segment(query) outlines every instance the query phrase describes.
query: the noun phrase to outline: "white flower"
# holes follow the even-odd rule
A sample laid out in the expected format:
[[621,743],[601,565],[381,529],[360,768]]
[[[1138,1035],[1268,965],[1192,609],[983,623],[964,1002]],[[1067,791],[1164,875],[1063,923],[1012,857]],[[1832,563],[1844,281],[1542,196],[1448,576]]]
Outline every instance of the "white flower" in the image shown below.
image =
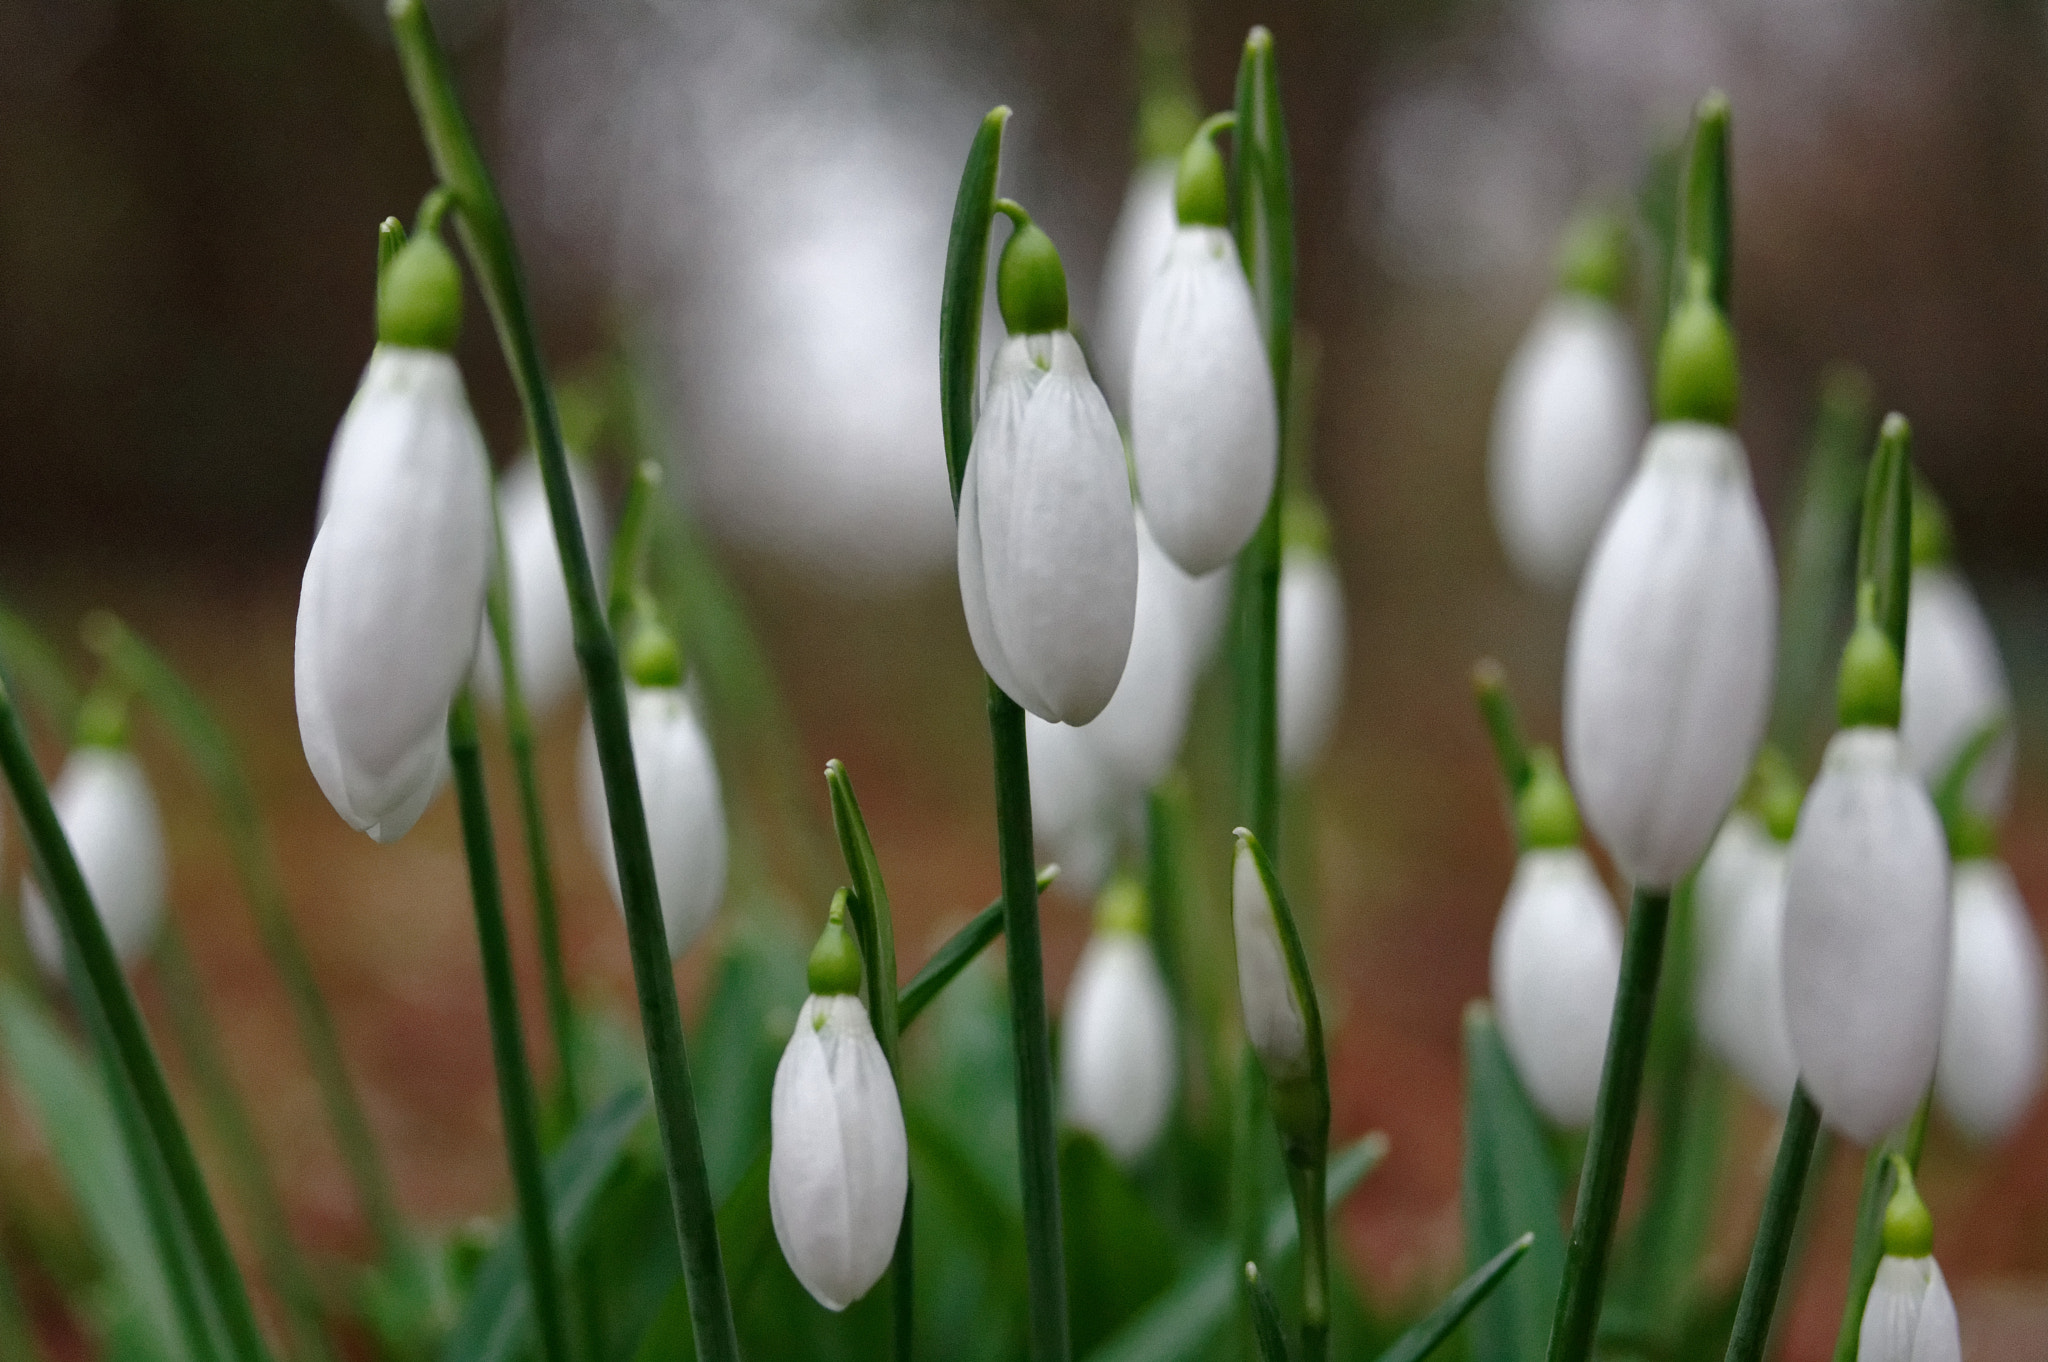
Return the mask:
[[[727,835],[718,774],[708,740],[686,692],[681,688],[627,686],[630,732],[667,942],[672,957],[679,958],[709,925],[723,897],[727,868]],[[580,757],[580,800],[586,839],[617,901],[619,890],[609,813],[594,731],[586,717]]]
[[1959,1326],[1953,1301],[1941,1271],[1932,1256],[1910,1258],[1887,1255],[1882,1258],[1864,1310],[1858,1338],[1857,1362],[1961,1362]]
[[1911,612],[1905,655],[1900,732],[1911,768],[1926,782],[1941,781],[1965,744],[1989,721],[2003,718],[2005,728],[1979,761],[1966,787],[1972,808],[1992,818],[2002,813],[2009,802],[2016,748],[2010,721],[2012,701],[1996,640],[1966,580],[1951,567],[1922,565],[1914,570],[1910,594]]
[[[580,680],[569,598],[537,459],[528,454],[500,478],[497,493],[519,678],[529,711],[544,715],[567,697]],[[604,581],[609,529],[601,495],[588,469],[572,457],[569,470],[583,535],[597,582]],[[481,628],[473,678],[479,698],[496,708],[502,701],[498,654],[487,618]]]
[[1618,914],[1608,893],[1583,850],[1573,847],[1531,849],[1521,856],[1492,940],[1491,991],[1503,1041],[1531,1098],[1553,1123],[1568,1128],[1583,1128],[1591,1121],[1601,1077],[1622,948]]
[[2003,864],[1986,858],[1958,862],[1953,869],[1953,949],[1948,996],[1935,1077],[1937,1096],[1948,1115],[1975,1139],[1989,1142],[2009,1134],[2029,1107],[2040,1085],[2043,1061],[2043,965],[2041,949],[2012,876]]
[[1189,574],[1202,575],[1230,562],[1255,531],[1271,499],[1277,467],[1278,416],[1268,359],[1253,298],[1232,235],[1220,226],[1180,226],[1146,296],[1132,365],[1131,446],[1141,500],[1162,546]]
[[862,1002],[853,994],[809,996],[775,1074],[771,1102],[770,1211],[776,1237],[794,1274],[821,1305],[838,1312],[867,1293],[889,1267],[902,1218],[908,1181],[907,1144],[897,1089]]
[[[157,804],[138,760],[126,749],[84,746],[73,751],[50,790],[53,805],[118,959],[126,966],[138,961],[152,945],[165,914],[166,856]],[[22,889],[24,929],[37,962],[52,979],[65,975],[61,931],[33,876],[25,876]]]
[[1141,317],[1149,291],[1178,226],[1174,201],[1178,156],[1166,156],[1139,166],[1133,173],[1107,248],[1098,293],[1097,321],[1091,339],[1091,352],[1102,390],[1114,410],[1128,419],[1133,361]]
[[1653,428],[1635,476],[1604,527],[1579,589],[1568,642],[1564,723],[1568,769],[1588,822],[1630,879],[1642,886],[1668,889],[1699,860],[1751,767],[1768,713],[1776,624],[1776,572],[1740,442],[1731,430],[1699,423],[1671,422]]
[[1646,422],[1643,371],[1627,321],[1610,303],[1578,293],[1563,293],[1550,300],[1539,314],[1509,364],[1496,401],[1490,445],[1489,475],[1495,524],[1512,564],[1523,576],[1549,589],[1562,590],[1575,579],[1640,446]]
[[[1782,958],[1789,853],[1752,822],[1762,845],[1743,853],[1749,862],[1705,893],[1705,870],[1695,880],[1694,900],[1701,947],[1694,989],[1695,1021],[1704,1040],[1762,1101],[1780,1111],[1788,1104],[1799,1073],[1786,1021]],[[1707,858],[1710,865],[1729,836],[1725,829]]]
[[295,687],[300,730],[309,764],[327,799],[350,825],[386,843],[408,831],[439,787],[446,768],[444,727],[448,707],[470,671],[481,621],[493,533],[488,459],[453,358],[437,351],[379,344],[334,440],[329,500],[304,573],[295,640]]
[[1759,818],[1740,806],[1731,810],[1693,876],[1693,899],[1696,943],[1702,970],[1732,933],[1753,877],[1775,860],[1782,863],[1782,853]]
[[1071,334],[1062,331],[1009,337],[997,352],[964,475],[958,520],[958,570],[969,632],[983,667],[1004,693],[1041,718],[1075,725],[1090,721],[1109,703],[1122,674],[1132,635],[1138,570],[1133,512],[1120,435]]
[[1026,734],[1034,839],[1042,854],[1060,866],[1060,884],[1070,892],[1088,900],[1104,885],[1115,866],[1119,832],[1132,808],[1122,786],[1112,778],[1084,729],[1047,722],[1027,713]]
[[1932,1079],[1947,989],[1951,940],[1947,845],[1941,824],[1923,787],[1904,769],[1899,737],[1890,729],[1858,726],[1835,734],[1799,817],[1790,853],[1783,948],[1785,1011],[1802,1081],[1832,1126],[1867,1146],[1910,1115]]
[[1341,582],[1330,559],[1312,550],[1292,547],[1283,554],[1279,599],[1277,679],[1280,764],[1285,775],[1299,776],[1312,766],[1327,745],[1341,703],[1346,649],[1345,605]]
[[1270,1078],[1274,1081],[1307,1073],[1307,1032],[1304,1012],[1293,986],[1271,899],[1249,846],[1240,838],[1235,855],[1233,878],[1233,919],[1242,1012],[1247,1038]]
[[1093,933],[1070,980],[1062,1015],[1060,1079],[1063,1117],[1070,1126],[1094,1133],[1120,1162],[1132,1163],[1152,1148],[1170,1114],[1176,1078],[1173,1012],[1151,944],[1139,933],[1108,926]]

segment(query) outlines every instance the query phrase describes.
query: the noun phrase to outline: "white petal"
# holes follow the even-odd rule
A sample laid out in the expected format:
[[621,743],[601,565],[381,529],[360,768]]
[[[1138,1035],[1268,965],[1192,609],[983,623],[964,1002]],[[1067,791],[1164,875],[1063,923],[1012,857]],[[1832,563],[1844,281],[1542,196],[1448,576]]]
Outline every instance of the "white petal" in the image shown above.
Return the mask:
[[1280,760],[1284,774],[1297,777],[1311,767],[1326,747],[1340,708],[1347,642],[1343,589],[1333,564],[1316,553],[1293,549],[1284,555],[1279,592],[1277,681]]
[[1233,918],[1242,1011],[1247,1038],[1270,1077],[1275,1079],[1307,1072],[1306,1026],[1303,1012],[1294,992],[1272,904],[1251,852],[1241,845],[1236,852],[1233,877]]
[[907,1190],[907,1142],[896,1088],[861,1002],[851,994],[808,998],[775,1075],[771,1100],[770,1210],[777,1239],[794,1274],[824,1307],[839,1312],[868,1292],[890,1264]]
[[[1046,373],[1033,354],[1033,337],[1010,337],[1000,346],[990,369],[962,483],[957,520],[957,567],[968,631],[984,670],[1000,689],[1034,713],[1043,715],[1048,707],[1027,687],[1008,657],[993,622],[988,588],[986,535],[987,509],[981,490],[986,469],[1005,484],[1014,476],[1019,435],[1029,398]],[[1049,345],[1042,345],[1045,360],[1050,361]]]
[[1600,1082],[1621,955],[1621,932],[1616,908],[1584,852],[1575,848],[1526,852],[1520,859],[1492,941],[1491,990],[1503,1040],[1531,1097],[1553,1123],[1580,1129],[1590,1122]]
[[2011,698],[1996,640],[1966,580],[1952,568],[1928,566],[1913,571],[1900,729],[1911,768],[1930,784],[1943,778],[1963,747],[1990,719],[2005,718],[2005,730],[1980,760],[1967,787],[1972,807],[1989,817],[2002,814],[2009,802],[2017,744],[2010,726]]
[[1653,429],[1636,474],[1603,530],[1579,590],[1568,642],[1564,724],[1569,771],[1587,820],[1632,882],[1668,889],[1699,860],[1750,769],[1767,717],[1776,630],[1776,571],[1739,440],[1725,428],[1668,422]]
[[[529,453],[503,475],[497,489],[499,516],[503,532],[520,680],[529,711],[541,716],[564,700],[580,681],[568,592],[537,460]],[[600,491],[585,464],[572,458],[569,467],[583,535],[597,582],[603,583],[609,547],[609,526]],[[496,648],[487,618],[481,626],[474,678],[479,698],[494,708],[502,703]]]
[[1912,1362],[1961,1362],[1960,1329],[1953,1299],[1937,1262],[1930,1257],[1926,1261],[1929,1278],[1913,1337]]
[[[1905,1258],[1888,1255],[1882,1258],[1865,1306],[1858,1339],[1857,1362],[1921,1362],[1915,1345],[1934,1274],[1938,1271],[1931,1258]],[[1948,1295],[1944,1284],[1941,1295]]]
[[1091,899],[1114,868],[1118,834],[1129,800],[1123,786],[1111,777],[1086,729],[1051,723],[1027,713],[1026,732],[1034,837],[1042,855],[1061,866],[1060,885],[1082,899]]
[[1957,863],[1952,872],[1953,944],[1949,990],[1936,1071],[1936,1092],[1946,1113],[1976,1140],[2000,1139],[2018,1124],[2039,1089],[2043,1062],[2043,965],[2041,948],[2012,877],[2003,864],[1985,859]]
[[[1755,860],[1735,887],[1735,900],[1726,907],[1716,949],[1702,952],[1695,983],[1695,1011],[1703,1037],[1761,1101],[1780,1111],[1788,1104],[1798,1073],[1785,1014],[1782,956],[1788,873],[1788,852],[1767,840],[1767,846],[1751,854]],[[1696,886],[1694,904],[1701,903]]]
[[1790,854],[1783,959],[1786,1015],[1803,1082],[1832,1126],[1867,1146],[1910,1115],[1932,1078],[1947,989],[1951,940],[1947,845],[1925,789],[1904,769],[1898,736],[1889,729],[1855,727],[1832,738],[1820,773],[1802,809]]
[[1495,523],[1513,565],[1525,578],[1558,591],[1572,583],[1635,459],[1646,425],[1644,377],[1627,321],[1609,304],[1569,293],[1552,299],[1537,317],[1509,365],[1496,401],[1490,447],[1489,475]]
[[1063,1118],[1070,1126],[1095,1133],[1118,1160],[1130,1164],[1149,1150],[1165,1126],[1175,1089],[1176,1064],[1172,1008],[1151,945],[1142,937],[1128,932],[1100,931],[1090,937],[1070,981],[1062,1015],[1060,1070]]
[[1082,729],[1110,777],[1133,797],[1151,788],[1169,772],[1181,748],[1202,660],[1196,631],[1207,622],[1200,619],[1202,583],[1183,572],[1153,539],[1140,514],[1138,534],[1138,578],[1134,625],[1129,653],[1118,687],[1108,706]]
[[1178,157],[1164,157],[1138,167],[1131,179],[1104,258],[1096,325],[1091,340],[1096,372],[1106,398],[1117,413],[1129,416],[1132,362],[1140,318],[1149,288],[1178,226],[1173,202]]
[[1278,418],[1268,359],[1253,298],[1230,233],[1219,227],[1180,227],[1148,292],[1138,331],[1132,379],[1131,438],[1140,496],[1162,545],[1189,574],[1202,575],[1230,563],[1256,530],[1271,498],[1277,466]]
[[[141,766],[129,751],[95,747],[74,749],[51,789],[52,802],[115,952],[123,965],[134,965],[152,946],[163,919],[167,877],[166,856],[157,804]],[[61,936],[56,922],[33,876],[24,876],[22,891],[25,931],[40,966],[54,979],[64,975]]]
[[1697,952],[1704,969],[1733,931],[1739,909],[1745,901],[1752,876],[1768,868],[1772,860],[1782,861],[1782,851],[1754,815],[1739,807],[1730,811],[1694,875],[1693,898]]

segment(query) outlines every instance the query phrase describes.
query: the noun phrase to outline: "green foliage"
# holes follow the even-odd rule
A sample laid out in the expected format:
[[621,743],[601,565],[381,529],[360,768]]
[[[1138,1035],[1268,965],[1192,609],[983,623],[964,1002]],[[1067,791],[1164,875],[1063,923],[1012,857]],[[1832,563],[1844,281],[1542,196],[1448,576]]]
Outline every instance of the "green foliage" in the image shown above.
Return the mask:
[[1473,1362],[1534,1362],[1544,1356],[1556,1293],[1563,1274],[1564,1244],[1560,1216],[1563,1194],[1540,1119],[1519,1083],[1487,1005],[1475,1003],[1467,1010],[1464,1023],[1466,1078],[1465,1153],[1462,1189],[1467,1260],[1476,1269],[1484,1266],[1490,1248],[1533,1233],[1525,1264],[1473,1311],[1470,1332]]

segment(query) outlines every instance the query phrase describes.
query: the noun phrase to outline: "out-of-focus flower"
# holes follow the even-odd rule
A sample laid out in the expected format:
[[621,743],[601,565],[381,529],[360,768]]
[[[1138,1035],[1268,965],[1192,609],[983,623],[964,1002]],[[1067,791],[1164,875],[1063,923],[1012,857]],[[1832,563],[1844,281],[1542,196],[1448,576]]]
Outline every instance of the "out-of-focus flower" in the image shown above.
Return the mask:
[[1279,598],[1277,677],[1279,758],[1283,774],[1299,778],[1317,761],[1329,741],[1342,701],[1346,650],[1346,615],[1342,584],[1328,549],[1329,534],[1320,512],[1304,503],[1290,503],[1285,523]]
[[1103,886],[1115,864],[1120,831],[1131,810],[1129,797],[1109,773],[1083,728],[1047,722],[1027,713],[1026,734],[1034,838],[1042,853],[1061,866],[1060,882],[1068,891],[1089,899]]
[[[163,921],[166,889],[166,856],[157,804],[140,764],[126,746],[88,743],[73,750],[50,791],[53,805],[115,952],[123,965],[132,965],[149,950]],[[63,942],[58,925],[33,876],[25,876],[22,884],[23,926],[37,963],[53,980],[64,976]]]
[[1939,562],[1914,567],[1911,591],[1911,627],[1907,633],[1900,731],[1910,767],[1927,782],[1940,781],[1966,745],[1988,722],[2005,721],[2005,728],[1978,762],[1965,787],[1971,808],[1989,817],[2001,814],[2009,802],[2016,748],[2010,724],[2012,701],[1996,640],[1969,584],[1955,568]]
[[1090,339],[1094,365],[1102,390],[1115,411],[1128,417],[1130,411],[1131,379],[1140,318],[1151,285],[1178,227],[1173,204],[1178,158],[1169,154],[1146,162],[1134,170],[1108,244],[1099,288],[1096,327]]
[[2044,989],[2042,952],[2016,885],[2002,861],[1975,857],[1956,862],[1952,872],[1953,943],[1947,1000],[1935,1076],[1936,1094],[1944,1111],[1975,1140],[1999,1140],[2014,1128],[2039,1090],[2043,1064]]
[[1157,1140],[1171,1111],[1176,1073],[1173,1011],[1153,948],[1146,936],[1144,891],[1133,881],[1121,880],[1109,887],[1097,909],[1095,928],[1070,980],[1062,1015],[1060,1072],[1062,1116],[1068,1124],[1096,1135],[1118,1160],[1129,1165],[1144,1155]]
[[1305,1010],[1294,988],[1271,897],[1244,834],[1240,830],[1233,867],[1233,919],[1242,1015],[1247,1037],[1269,1079],[1275,1083],[1307,1075],[1309,1059]]
[[1615,906],[1584,851],[1575,845],[1532,847],[1522,852],[1492,940],[1491,993],[1502,1039],[1531,1098],[1551,1121],[1566,1128],[1582,1128],[1590,1122],[1598,1093],[1621,957],[1621,933]]
[[[580,681],[568,594],[537,460],[529,453],[504,474],[497,485],[498,511],[520,681],[529,710],[544,714],[563,701]],[[569,468],[584,539],[595,575],[601,584],[607,558],[609,528],[602,497],[590,473],[580,460],[571,458]],[[495,707],[502,703],[499,661],[488,619],[480,632],[473,680],[480,699]]]
[[[1705,874],[1695,879],[1694,904],[1700,919],[1701,950],[1694,989],[1695,1022],[1708,1045],[1762,1102],[1781,1111],[1789,1101],[1799,1073],[1787,1026],[1782,962],[1787,880],[1787,850],[1765,834],[1763,844],[1747,854],[1751,862],[1710,894],[1701,892]],[[1706,918],[1717,919],[1710,930]]]

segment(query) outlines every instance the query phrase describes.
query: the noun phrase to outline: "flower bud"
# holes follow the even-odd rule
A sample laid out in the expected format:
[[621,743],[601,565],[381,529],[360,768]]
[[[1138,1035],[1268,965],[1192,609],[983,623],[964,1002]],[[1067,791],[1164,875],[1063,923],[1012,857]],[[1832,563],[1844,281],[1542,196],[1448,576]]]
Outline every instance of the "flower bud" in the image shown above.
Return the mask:
[[[1701,944],[1693,993],[1695,1024],[1706,1043],[1760,1100],[1777,1111],[1786,1108],[1799,1074],[1787,1026],[1782,960],[1787,878],[1787,850],[1766,836],[1748,853],[1747,865],[1726,867],[1709,892],[1705,870],[1695,880],[1694,900]],[[1712,864],[1728,835],[1725,831],[1705,864]]]
[[1141,164],[1132,175],[1105,254],[1090,354],[1101,388],[1113,409],[1128,419],[1130,408],[1130,381],[1138,327],[1148,291],[1178,227],[1175,203],[1178,158],[1169,154]]
[[1302,775],[1317,761],[1329,741],[1342,700],[1346,647],[1345,605],[1341,581],[1327,552],[1297,545],[1284,550],[1279,588],[1277,658],[1279,756],[1282,772],[1293,778]]
[[[52,804],[116,954],[123,965],[132,965],[148,952],[161,926],[165,910],[166,856],[157,803],[138,760],[125,747],[86,745],[74,749],[51,788]],[[62,932],[35,879],[25,875],[22,885],[23,927],[37,964],[54,980],[65,977]]]
[[2010,723],[2012,699],[1996,640],[1968,582],[1952,566],[1928,565],[1914,568],[1911,589],[1911,621],[1907,634],[1900,729],[1911,768],[1927,782],[1940,781],[1966,745],[1987,723],[2004,718],[2006,727],[1978,763],[1965,788],[1970,807],[1992,817],[2002,813],[2009,802],[2016,750]]
[[377,337],[381,344],[424,349],[444,353],[453,352],[462,320],[462,277],[453,255],[434,230],[422,228],[397,252],[384,270],[377,289]]
[[1769,703],[1776,627],[1776,576],[1762,516],[1753,492],[1741,443],[1733,432],[1692,421],[1655,426],[1628,488],[1604,527],[1579,588],[1568,641],[1564,722],[1567,763],[1585,818],[1624,872],[1639,886],[1672,887],[1699,860],[1742,784],[1761,740]]
[[1888,636],[1867,611],[1859,610],[1859,617],[1846,645],[1838,676],[1837,699],[1839,724],[1846,728],[1869,726],[1897,728],[1901,710],[1901,672],[1899,660]]
[[1801,1079],[1831,1125],[1866,1146],[1910,1115],[1932,1079],[1947,990],[1951,941],[1947,847],[1940,822],[1922,785],[1905,770],[1899,737],[1889,728],[1853,728],[1835,734],[1801,813],[1790,851],[1783,953],[1785,1011]]
[[1727,428],[1734,424],[1739,387],[1733,335],[1727,320],[1713,300],[1705,266],[1696,260],[1691,267],[1686,296],[1672,312],[1660,344],[1656,385],[1657,415],[1659,422],[1700,422]]
[[375,350],[330,451],[324,511],[304,574],[296,626],[294,670],[298,719],[307,760],[325,796],[348,823],[383,843],[407,832],[438,790],[446,771],[445,722],[449,706],[470,672],[477,648],[494,533],[488,458],[453,358],[437,351],[385,344]]
[[1941,1271],[1931,1255],[1932,1225],[1903,1160],[1894,1160],[1900,1181],[1884,1217],[1883,1255],[1864,1308],[1858,1336],[1857,1362],[1961,1362],[1959,1327],[1953,1301]]
[[778,1065],[772,1087],[769,1203],[775,1236],[793,1273],[820,1304],[836,1313],[865,1295],[888,1269],[901,1223],[908,1183],[907,1140],[896,1086],[863,1004],[854,992],[810,996],[802,1006],[792,1037]]
[[[679,958],[710,924],[723,897],[727,870],[727,834],[718,775],[709,743],[686,691],[676,686],[647,687],[629,683],[627,693],[630,734],[667,943],[672,957]],[[586,717],[580,756],[580,801],[587,844],[600,865],[615,900],[621,905],[609,811],[594,731]]]
[[1585,853],[1575,845],[1526,850],[1520,858],[1493,937],[1491,960],[1491,991],[1502,1039],[1532,1100],[1554,1124],[1575,1130],[1590,1123],[1598,1094],[1621,955],[1621,931],[1616,908]]
[[1018,221],[999,258],[997,286],[999,306],[1006,328],[1013,334],[1044,334],[1068,329],[1068,299],[1065,271],[1053,239],[1027,217]]
[[1269,1079],[1276,1084],[1308,1074],[1307,1030],[1303,1007],[1294,987],[1270,895],[1253,854],[1240,829],[1233,869],[1233,918],[1242,1014],[1247,1037]]
[[1952,872],[1953,944],[1946,1009],[1936,1069],[1935,1089],[1943,1110],[1974,1139],[1987,1142],[2001,1139],[2015,1128],[2039,1091],[2043,1062],[2043,963],[2041,949],[2012,875],[2000,861],[1980,858],[1956,862]]
[[[549,507],[537,460],[529,453],[501,476],[497,488],[498,511],[520,684],[530,712],[542,716],[560,704],[578,685],[581,675],[574,647],[573,620]],[[572,457],[568,466],[584,540],[597,580],[603,581],[610,532],[601,493],[585,464]],[[495,708],[503,702],[497,650],[486,619],[479,640],[473,679],[479,698]]]
[[1167,1122],[1175,1089],[1176,1069],[1173,1011],[1153,948],[1145,933],[1145,893],[1136,883],[1122,879],[1110,887],[1098,909],[1096,926],[1071,977],[1062,1013],[1060,1068],[1062,1115],[1069,1126],[1095,1134],[1119,1162],[1132,1164],[1151,1149]]

